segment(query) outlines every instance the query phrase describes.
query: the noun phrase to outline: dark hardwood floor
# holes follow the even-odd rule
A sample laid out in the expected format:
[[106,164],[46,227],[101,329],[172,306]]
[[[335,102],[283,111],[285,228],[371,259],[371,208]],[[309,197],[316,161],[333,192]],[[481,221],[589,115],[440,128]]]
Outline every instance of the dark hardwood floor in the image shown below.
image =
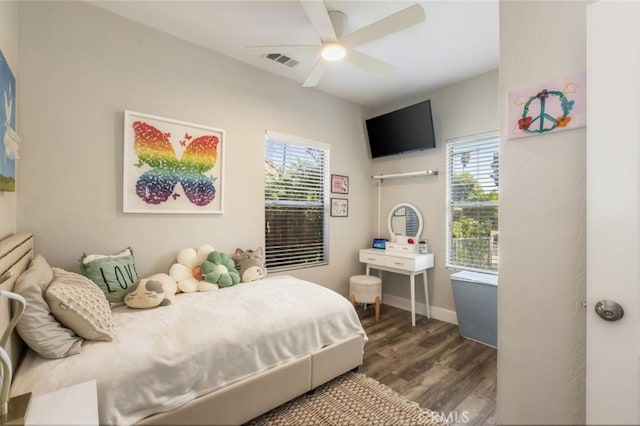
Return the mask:
[[363,365],[359,371],[385,384],[408,399],[418,402],[422,407],[441,413],[453,424],[480,425],[495,425],[496,376],[497,350],[488,346],[462,338],[455,325],[417,315],[415,328],[411,326],[411,316],[409,312],[382,304],[380,322],[375,321],[373,305],[365,309],[359,305],[357,311],[369,338],[365,346]]

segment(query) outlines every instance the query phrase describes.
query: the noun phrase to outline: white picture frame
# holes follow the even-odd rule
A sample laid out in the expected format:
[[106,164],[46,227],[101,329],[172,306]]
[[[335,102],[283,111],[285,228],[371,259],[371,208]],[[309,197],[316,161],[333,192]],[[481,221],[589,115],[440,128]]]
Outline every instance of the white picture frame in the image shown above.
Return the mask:
[[128,213],[193,214],[223,214],[225,132],[221,129],[137,112],[124,110],[123,194],[123,212]]

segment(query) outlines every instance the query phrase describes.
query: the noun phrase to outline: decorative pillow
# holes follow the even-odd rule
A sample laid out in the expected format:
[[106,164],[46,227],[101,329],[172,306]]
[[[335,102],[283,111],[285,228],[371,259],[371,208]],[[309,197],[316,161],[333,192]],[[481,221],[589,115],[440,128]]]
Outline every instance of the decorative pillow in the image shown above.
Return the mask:
[[175,296],[178,291],[178,284],[172,277],[167,274],[163,273],[158,273],[148,277],[146,279],[158,281],[161,283],[165,296],[169,301],[173,301]]
[[53,267],[54,279],[45,291],[45,298],[49,305],[54,316],[63,324],[85,339],[111,341],[114,336],[114,325],[110,306],[104,294],[88,279],[84,276]]
[[242,282],[249,282],[263,279],[266,275],[266,268],[263,248],[258,246],[256,250],[252,250],[250,249],[245,251],[239,248],[236,249],[235,256],[235,264],[236,268],[239,272]]
[[13,290],[24,297],[28,303],[24,313],[16,328],[19,335],[31,349],[46,358],[61,358],[80,353],[83,339],[57,321],[53,315],[44,297],[44,291],[53,279],[53,271],[43,256],[37,255],[31,261],[29,267],[17,279]]
[[185,293],[190,293],[200,291],[212,291],[218,289],[217,285],[205,281],[201,269],[201,265],[206,259],[209,254],[216,250],[210,245],[203,245],[196,250],[192,248],[186,248],[179,251],[177,255],[177,262],[171,265],[169,271],[169,275],[177,282],[178,290]]
[[103,292],[106,296],[107,300],[115,305],[122,305],[124,296],[129,287],[138,280],[133,253],[129,247],[121,252],[113,255],[104,255],[96,254],[88,255],[84,254],[81,259],[81,268],[82,274],[94,282]]
[[240,283],[240,276],[235,267],[234,261],[230,259],[226,254],[216,251],[214,251],[208,255],[206,260],[202,263],[201,270],[206,281],[210,283],[215,284],[220,287],[228,287]]
[[167,297],[166,297],[162,282],[156,279],[150,278],[148,279],[142,279],[137,282],[131,287],[129,292],[125,295],[124,301],[127,306],[131,308],[142,309],[153,308],[159,306],[165,306],[171,304],[171,300]]

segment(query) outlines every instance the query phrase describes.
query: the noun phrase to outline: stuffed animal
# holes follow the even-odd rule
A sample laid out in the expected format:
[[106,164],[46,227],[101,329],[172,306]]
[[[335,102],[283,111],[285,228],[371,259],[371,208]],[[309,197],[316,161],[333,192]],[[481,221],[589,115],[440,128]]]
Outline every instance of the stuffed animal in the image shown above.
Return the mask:
[[216,250],[210,245],[202,245],[197,251],[192,248],[187,248],[178,252],[177,257],[177,262],[170,267],[169,274],[177,283],[179,291],[190,293],[198,291],[209,291],[216,290],[218,287],[204,280],[201,270],[201,265],[206,259],[209,254]]
[[206,281],[220,287],[227,287],[240,283],[240,276],[235,267],[234,263],[226,254],[215,251],[208,255],[207,260],[201,264],[201,270]]
[[177,283],[172,277],[165,273],[158,273],[146,278],[149,280],[153,280],[157,281],[161,283],[164,291],[165,296],[168,300],[173,301],[175,295],[178,291]]
[[169,305],[171,301],[166,295],[161,281],[154,279],[141,279],[132,285],[124,298],[125,304],[131,308],[143,309]]
[[245,251],[239,248],[236,249],[235,256],[235,264],[239,272],[242,282],[247,282],[259,280],[265,277],[266,275],[265,259],[262,247],[258,247],[255,251],[250,249]]

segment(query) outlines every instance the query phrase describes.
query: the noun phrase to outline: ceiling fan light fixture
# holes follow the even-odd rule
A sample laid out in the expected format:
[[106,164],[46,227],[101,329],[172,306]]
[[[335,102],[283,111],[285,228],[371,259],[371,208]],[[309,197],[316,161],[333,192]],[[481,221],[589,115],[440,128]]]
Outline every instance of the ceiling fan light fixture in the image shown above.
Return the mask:
[[321,53],[322,57],[327,60],[332,61],[336,61],[340,60],[344,58],[346,54],[346,49],[342,46],[338,44],[334,43],[328,43],[323,46]]

